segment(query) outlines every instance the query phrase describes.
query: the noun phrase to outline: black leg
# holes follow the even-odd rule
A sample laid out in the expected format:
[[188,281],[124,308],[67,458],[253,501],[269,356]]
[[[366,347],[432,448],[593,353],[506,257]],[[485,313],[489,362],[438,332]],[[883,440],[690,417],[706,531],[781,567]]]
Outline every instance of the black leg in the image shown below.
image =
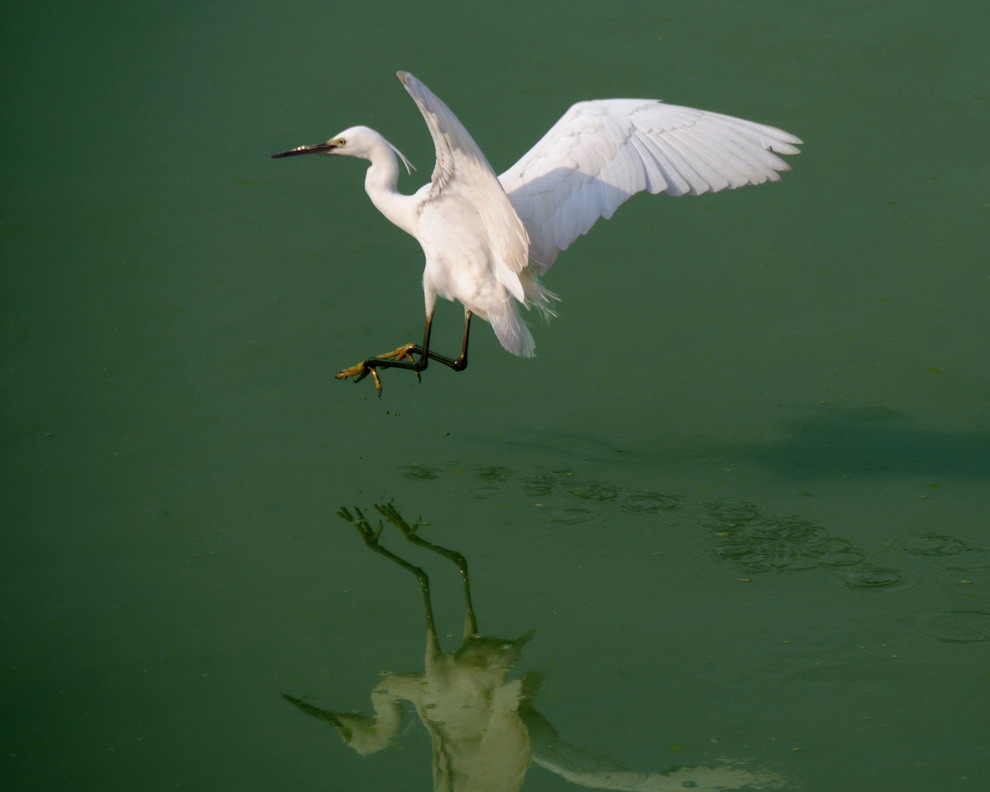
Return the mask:
[[467,368],[469,338],[472,313],[466,310],[461,352],[457,358],[452,358],[429,351],[433,315],[426,316],[422,346],[411,344],[399,348],[387,354],[365,360],[355,366],[343,370],[336,375],[337,379],[353,378],[356,383],[371,374],[375,382],[377,394],[381,396],[382,388],[377,368],[402,368],[419,373],[427,368],[429,361],[433,360],[443,364],[456,371],[462,371]]
[[407,540],[413,543],[447,558],[456,564],[461,575],[465,602],[465,638],[478,636],[477,622],[472,603],[468,567],[468,562],[462,554],[454,550],[429,542],[418,535],[419,522],[410,526],[400,514],[392,503],[375,505],[376,510],[399,530]]
[[[341,508],[337,515],[355,527],[367,546],[373,551],[387,558],[411,572],[419,581],[423,598],[427,627],[428,639],[435,650],[439,651],[439,642],[436,632],[431,600],[429,578],[423,569],[414,565],[383,547],[379,541],[384,525],[380,520],[374,528],[359,508],[355,508],[355,516],[345,508]],[[382,510],[379,506],[379,511],[392,522],[398,526],[392,514],[404,523],[393,506],[389,505],[392,511]],[[406,530],[414,532],[417,526],[406,526]]]
[[444,364],[456,371],[462,371],[468,367],[468,348],[472,313],[466,310],[461,352],[456,360],[428,351],[431,318],[427,320],[427,326],[425,334],[423,347],[418,350],[422,356]]

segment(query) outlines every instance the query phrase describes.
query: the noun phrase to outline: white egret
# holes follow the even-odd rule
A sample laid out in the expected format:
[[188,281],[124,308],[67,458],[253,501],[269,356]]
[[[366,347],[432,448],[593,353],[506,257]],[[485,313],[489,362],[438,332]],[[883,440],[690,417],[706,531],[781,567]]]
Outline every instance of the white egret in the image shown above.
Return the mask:
[[[466,129],[444,103],[408,71],[397,74],[421,111],[435,143],[436,162],[431,180],[410,196],[397,192],[400,159],[409,172],[410,162],[381,134],[365,126],[350,127],[325,142],[275,153],[274,158],[306,154],[344,155],[369,160],[364,189],[385,217],[418,240],[426,257],[423,279],[426,315],[422,345],[409,344],[341,371],[336,378],[359,381],[371,373],[380,396],[379,368],[396,367],[422,372],[432,358],[459,372],[467,367],[470,320],[476,314],[490,323],[503,348],[516,355],[533,357],[536,343],[517,309],[534,307],[550,317],[555,296],[539,282],[559,254],[601,218],[609,218],[621,204],[637,192],[695,195],[777,180],[790,166],[776,154],[796,154],[801,140],[779,129],[716,113],[639,99],[611,99],[580,102],[572,106],[528,153],[499,177]],[[453,359],[430,350],[431,325],[438,296],[464,305],[465,319],[460,355]]]

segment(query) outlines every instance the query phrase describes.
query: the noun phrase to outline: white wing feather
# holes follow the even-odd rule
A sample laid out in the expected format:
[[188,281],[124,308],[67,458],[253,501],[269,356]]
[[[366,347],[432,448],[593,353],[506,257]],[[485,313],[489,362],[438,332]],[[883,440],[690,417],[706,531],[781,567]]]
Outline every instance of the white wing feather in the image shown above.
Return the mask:
[[779,172],[789,170],[789,165],[775,154],[796,154],[801,140],[779,129],[712,112],[665,104],[656,100],[612,99],[577,103],[545,134],[543,138],[499,179],[530,239],[530,263],[542,274],[578,236],[586,234],[600,217],[608,219],[622,203],[638,192],[694,195],[779,180]]
[[465,210],[478,214],[485,232],[497,279],[520,303],[526,303],[526,290],[518,275],[527,267],[529,256],[529,241],[525,227],[509,200],[489,162],[464,126],[443,102],[415,77],[407,72],[398,72],[398,76],[419,108],[434,140],[436,159],[429,192],[429,200],[443,196],[448,200],[459,202]]

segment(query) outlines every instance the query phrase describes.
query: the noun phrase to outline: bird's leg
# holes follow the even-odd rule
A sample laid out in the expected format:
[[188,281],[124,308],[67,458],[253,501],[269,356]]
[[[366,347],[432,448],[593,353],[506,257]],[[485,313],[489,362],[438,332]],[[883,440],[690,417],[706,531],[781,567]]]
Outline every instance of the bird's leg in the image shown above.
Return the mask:
[[462,579],[466,609],[465,620],[465,638],[478,635],[477,622],[472,603],[467,560],[462,554],[454,550],[437,545],[424,539],[418,535],[417,530],[422,523],[417,522],[410,526],[400,514],[392,503],[375,505],[376,510],[399,530],[408,541],[439,554],[451,560],[457,565]]
[[[379,520],[374,528],[361,510],[356,507],[353,516],[345,506],[338,510],[338,516],[355,527],[367,546],[372,550],[406,569],[416,577],[420,584],[423,600],[427,626],[427,637],[430,650],[438,654],[440,650],[439,641],[436,631],[430,593],[430,581],[425,571],[393,553],[381,545],[379,540],[384,527],[383,522]],[[376,509],[408,538],[414,534],[420,523],[409,526],[392,503],[384,505],[376,505]]]
[[467,367],[471,312],[466,310],[461,352],[457,358],[452,358],[432,352],[429,348],[433,318],[432,313],[426,317],[422,345],[408,344],[382,355],[364,360],[356,365],[342,370],[336,375],[337,379],[353,378],[356,383],[371,374],[374,379],[377,393],[381,396],[382,388],[378,368],[401,368],[414,371],[418,376],[420,372],[426,369],[431,359],[443,364],[456,371],[462,371]]
[[422,346],[410,344],[400,348],[380,357],[401,360],[405,357],[412,359],[413,352],[421,357],[415,362],[421,366],[412,365],[404,366],[418,372],[426,368],[429,360],[434,360],[458,371],[466,370],[468,359],[468,348],[472,311],[466,310],[461,352],[457,358],[453,358],[430,351],[429,347],[431,334],[432,316],[427,317]]
[[[422,347],[414,344],[407,344],[388,353],[364,360],[354,366],[343,369],[336,375],[336,379],[346,379],[353,378],[354,383],[359,382],[370,374],[374,379],[377,395],[381,397],[382,389],[380,377],[377,369],[393,367],[413,370],[417,375],[428,365],[428,357],[421,354],[419,358],[415,358],[413,353],[421,353]],[[428,316],[426,320],[426,327],[424,337],[424,345],[428,346],[432,317]]]
[[461,352],[456,359],[454,359],[428,351],[428,337],[421,354],[445,365],[456,371],[461,371],[467,368],[468,360],[468,347],[472,312],[465,309],[465,318]]

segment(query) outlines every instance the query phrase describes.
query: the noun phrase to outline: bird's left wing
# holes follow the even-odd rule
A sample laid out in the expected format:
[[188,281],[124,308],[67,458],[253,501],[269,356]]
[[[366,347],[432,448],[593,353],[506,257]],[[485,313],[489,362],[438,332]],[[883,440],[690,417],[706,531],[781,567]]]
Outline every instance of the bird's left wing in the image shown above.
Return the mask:
[[[500,281],[520,302],[524,301],[523,289],[516,274],[524,270],[529,258],[529,242],[524,224],[517,215],[489,162],[464,126],[448,107],[420,81],[408,72],[397,72],[398,76],[422,113],[434,141],[436,153],[436,164],[432,175],[430,195],[431,200],[444,196],[452,200],[457,200],[477,214],[486,230],[489,244],[496,257],[496,273]],[[499,270],[504,265],[508,272]]]
[[499,178],[530,237],[532,262],[540,272],[547,270],[559,254],[603,217],[608,219],[622,203],[639,191],[666,192],[671,195],[696,194],[779,180],[779,172],[790,168],[776,153],[797,154],[800,140],[782,130],[729,116],[667,104],[655,100],[611,99],[575,103],[529,152]]

